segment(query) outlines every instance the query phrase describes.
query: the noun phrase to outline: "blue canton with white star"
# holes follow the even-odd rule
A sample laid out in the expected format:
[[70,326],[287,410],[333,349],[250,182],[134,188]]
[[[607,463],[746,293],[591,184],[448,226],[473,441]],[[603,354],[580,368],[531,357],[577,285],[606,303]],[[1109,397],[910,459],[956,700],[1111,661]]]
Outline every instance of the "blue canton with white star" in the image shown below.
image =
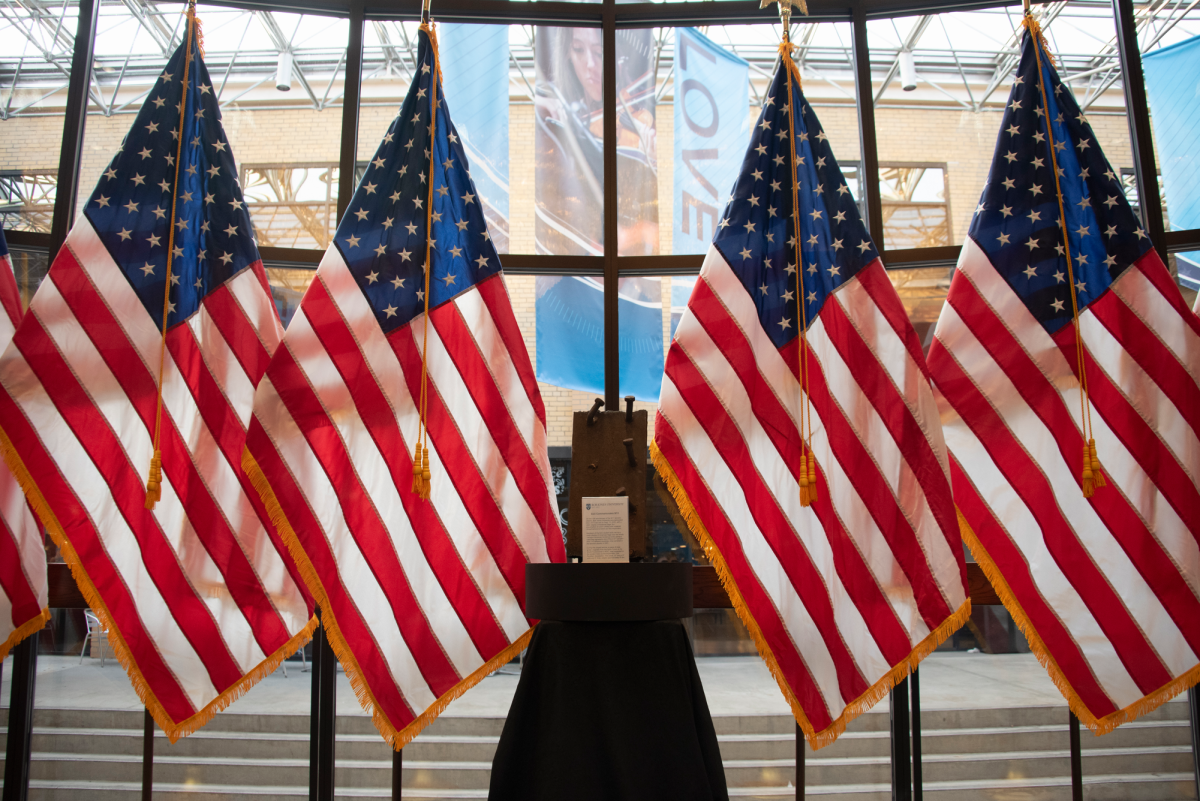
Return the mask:
[[[802,270],[806,321],[811,326],[828,296],[878,256],[816,115],[793,77],[793,97],[789,103],[787,73],[780,61],[751,137],[751,143],[713,242],[756,303],[762,326],[777,347],[782,347],[797,336],[802,322],[797,301],[797,269]],[[788,116],[792,107],[801,109],[795,127],[801,257],[797,265],[792,218],[793,199]]]
[[[502,270],[485,223],[482,205],[469,174],[465,153],[444,101],[435,50],[425,29],[419,30],[418,67],[398,117],[393,121],[368,168],[337,230],[334,241],[386,334],[390,333],[425,311],[425,261],[430,185],[433,189],[430,293],[429,306],[431,310]],[[436,105],[436,119],[431,146],[430,121]]]
[[[987,253],[990,261],[1051,335],[1072,321],[1071,288],[1066,253],[1069,248],[1079,311],[1098,299],[1122,272],[1150,249],[1151,243],[1125,196],[1119,173],[1111,167],[1069,88],[1061,83],[1044,50],[1041,56],[1047,110],[1038,81],[1037,42],[1026,31],[1021,60],[1003,120],[991,171],[968,235]],[[1064,247],[1051,150],[1051,135],[1062,193],[1068,239]]]
[[[197,44],[194,40],[181,128],[181,101],[187,44],[179,46],[156,82],[119,151],[101,177],[83,211],[157,325],[161,327],[168,251],[173,252],[167,327],[180,325],[197,312],[204,297],[259,259],[252,226],[238,181],[234,159],[223,131],[219,105]],[[172,195],[177,199],[172,220]]]

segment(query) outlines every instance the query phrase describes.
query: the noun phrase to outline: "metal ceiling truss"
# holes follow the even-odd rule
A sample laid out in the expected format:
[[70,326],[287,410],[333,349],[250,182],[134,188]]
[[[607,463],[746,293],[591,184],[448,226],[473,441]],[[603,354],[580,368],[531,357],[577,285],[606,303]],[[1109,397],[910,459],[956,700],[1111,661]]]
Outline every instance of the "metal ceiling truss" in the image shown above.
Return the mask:
[[[316,46],[296,44],[297,25],[289,34],[273,9],[241,2],[240,19],[222,20],[223,31],[241,30],[235,50],[215,50],[211,39],[205,58],[213,75],[221,74],[218,96],[223,107],[246,102],[264,103],[264,94],[256,91],[273,79],[282,53],[293,56],[293,77],[306,100],[270,96],[269,106],[323,110],[341,104],[340,83],[345,64],[345,49],[338,41]],[[896,98],[889,90],[899,72],[900,51],[914,51],[918,80],[946,98],[944,102],[921,100],[918,105],[962,107],[973,111],[1000,104],[993,94],[1009,80],[1019,58],[1019,18],[1010,13],[1013,33],[999,49],[919,47],[935,21],[950,40],[943,18],[935,14],[918,15],[896,46],[871,48],[871,72],[879,77],[874,102],[885,105]],[[0,118],[50,112],[42,103],[66,90],[74,41],[70,32],[78,0],[0,0],[0,23],[23,35],[26,52],[0,58]],[[88,94],[94,111],[109,115],[135,110],[146,92],[130,93],[129,87],[148,87],[179,40],[182,16],[176,3],[166,10],[153,0],[100,0],[103,22],[135,20],[153,44],[152,52],[97,55]],[[817,18],[810,17],[794,25],[797,61],[806,77],[831,85],[843,102],[854,103],[851,52],[814,8]],[[408,82],[416,56],[413,23],[374,17],[367,22],[374,39],[364,50],[364,80],[395,78]],[[1057,53],[1063,79],[1083,88],[1085,109],[1105,95],[1121,76],[1115,38],[1093,54]],[[1136,21],[1143,52],[1157,44],[1200,4],[1200,0],[1151,0],[1138,6]],[[524,36],[511,40],[513,94],[533,97],[535,25],[520,24]],[[778,56],[773,43],[724,44],[751,64],[751,92],[756,99]],[[655,44],[659,99],[668,98],[673,90],[673,43],[669,27],[656,31]],[[1070,24],[1067,0],[1057,0],[1035,7],[1042,26],[1053,36],[1053,23]],[[248,34],[257,23],[270,43],[270,49],[242,49]],[[1109,6],[1098,0],[1074,0],[1072,7],[1089,9]],[[561,3],[539,2],[529,6],[557,8]],[[737,1],[703,5],[742,6]]]

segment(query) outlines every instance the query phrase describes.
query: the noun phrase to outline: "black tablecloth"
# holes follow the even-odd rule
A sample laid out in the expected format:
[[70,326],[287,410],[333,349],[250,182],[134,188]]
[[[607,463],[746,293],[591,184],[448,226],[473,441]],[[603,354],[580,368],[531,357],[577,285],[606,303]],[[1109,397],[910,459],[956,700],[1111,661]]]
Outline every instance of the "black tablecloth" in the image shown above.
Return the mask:
[[535,630],[493,764],[489,797],[493,801],[671,801],[726,800],[728,794],[716,736],[685,628],[679,621],[600,623],[542,621]]

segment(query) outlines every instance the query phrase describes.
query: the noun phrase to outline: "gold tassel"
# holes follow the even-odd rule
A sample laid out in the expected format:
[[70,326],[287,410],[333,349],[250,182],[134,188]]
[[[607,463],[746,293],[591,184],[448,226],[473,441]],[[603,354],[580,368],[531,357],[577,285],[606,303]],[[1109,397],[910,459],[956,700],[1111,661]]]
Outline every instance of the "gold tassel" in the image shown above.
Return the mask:
[[1092,471],[1093,471],[1093,482],[1096,489],[1106,486],[1107,483],[1098,458],[1094,439],[1089,439],[1088,443],[1088,447]]
[[809,485],[810,503],[815,503],[818,499],[818,491],[815,461],[815,455],[810,452],[808,462],[808,479]]
[[430,478],[431,480],[430,461],[427,446],[422,446],[422,480],[421,489],[418,494],[421,499],[425,500],[429,499],[431,488]]
[[421,447],[418,443],[415,448],[412,472],[413,476],[411,491],[416,494],[420,495],[423,476],[423,469]]
[[1082,491],[1085,498],[1089,498],[1094,495],[1095,485],[1089,446],[1086,443],[1083,447]]
[[157,502],[161,500],[161,483],[162,479],[161,466],[161,455],[160,451],[156,449],[152,458],[147,483],[147,489],[144,506],[148,510],[152,510],[156,507]]
[[807,454],[802,449],[799,473],[799,491],[800,503],[803,508],[811,505],[810,486]]

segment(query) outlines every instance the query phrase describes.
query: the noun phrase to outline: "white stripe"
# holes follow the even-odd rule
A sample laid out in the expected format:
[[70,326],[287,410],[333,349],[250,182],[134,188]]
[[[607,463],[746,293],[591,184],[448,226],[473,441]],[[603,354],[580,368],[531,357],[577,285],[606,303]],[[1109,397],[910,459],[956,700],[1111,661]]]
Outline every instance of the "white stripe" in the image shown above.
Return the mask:
[[797,653],[804,662],[833,720],[840,716],[845,707],[841,694],[836,665],[824,644],[824,640],[779,561],[762,534],[749,511],[741,487],[668,376],[664,375],[660,400],[659,412],[679,435],[688,456],[712,497],[723,509],[760,584],[772,602]]
[[[97,411],[102,414],[114,432],[132,466],[148,465],[154,449],[150,434],[129,401],[124,389],[109,370],[100,353],[69,311],[54,281],[44,281],[32,306],[49,337],[88,393]],[[212,611],[222,637],[245,673],[267,658],[258,647],[250,624],[227,590],[223,576],[188,520],[182,503],[174,492],[169,470],[163,469],[162,498],[152,513],[192,590]],[[205,463],[225,463],[209,436],[196,436],[190,446],[203,477]],[[74,465],[62,471],[70,482]],[[208,471],[209,487],[214,483],[213,471]]]
[[[291,322],[287,341],[299,365],[330,416],[330,424],[336,428],[351,465],[381,524],[389,533],[392,548],[417,604],[421,607],[433,633],[461,677],[468,676],[485,661],[474,647],[468,633],[428,562],[417,538],[390,471],[371,434],[359,416],[351,392],[312,328],[302,306]],[[328,531],[330,541],[337,544],[339,570],[343,570],[348,561],[358,561],[364,574],[370,573],[370,559],[360,549],[348,520],[344,526]]]
[[[1131,618],[1141,629],[1173,675],[1179,675],[1196,664],[1196,657],[1146,581],[1136,569],[1081,491],[1076,491],[1077,479],[1065,461],[1051,432],[1024,400],[1017,388],[961,319],[951,304],[943,308],[941,320],[947,324],[939,335],[942,345],[952,353],[988,399],[1013,435],[1043,472],[1050,486],[1068,489],[1054,494],[1058,509],[1095,565],[1104,575]],[[1026,547],[1043,547],[1041,529],[1032,520],[1030,529],[1014,525],[1013,515],[1016,511],[1010,498],[1005,498],[1006,505],[991,507],[1004,509],[1004,520],[1017,532],[1023,553],[1030,554]],[[963,464],[974,479],[978,467],[978,455]],[[1054,562],[1031,559],[1042,570],[1050,571]],[[1133,698],[1119,704],[1124,707],[1143,694],[1139,691]],[[948,440],[950,430],[965,428],[965,423],[948,427]],[[1051,607],[1061,611],[1056,602]]]
[[[754,413],[753,402],[739,378],[702,326],[694,324],[686,332],[677,329],[676,345],[688,355],[720,400],[731,420],[737,425],[761,479],[790,525],[788,532],[779,532],[780,536],[793,537],[800,543],[813,567],[827,584],[812,589],[825,594],[831,605],[838,631],[855,663],[870,686],[890,670],[891,666],[880,650],[860,612],[846,590],[837,571],[828,537],[816,515],[805,509],[799,503],[799,484]],[[687,441],[689,447],[693,438],[689,429]],[[695,437],[704,436],[703,430],[696,430]]]
[[[283,336],[283,331],[277,310],[272,299],[253,270],[246,268],[225,285],[246,317],[268,356],[273,354]],[[250,375],[249,380],[255,384],[259,377]]]
[[[330,248],[319,272],[320,277],[359,345],[360,350],[396,415],[402,436],[410,449],[416,441],[420,417],[405,381],[398,379],[402,374],[399,361],[379,326],[360,289],[335,248]],[[431,499],[447,533],[510,640],[514,640],[528,630],[528,621],[458,493],[450,481],[431,481]],[[441,460],[435,447],[430,452],[432,461],[431,472],[440,467],[438,475],[449,476],[449,469]],[[396,380],[379,380],[379,376],[397,376]]]
[[207,305],[202,304],[198,312],[190,317],[185,324],[191,329],[204,358],[205,365],[224,395],[226,402],[242,425],[243,436],[252,410],[255,383],[249,379],[232,349],[215,323]]
[[[342,508],[324,470],[267,375],[263,377],[257,392],[256,415],[303,494],[339,567],[338,578],[345,593],[369,628],[389,674],[414,713],[418,714],[437,700],[425,681],[394,620],[384,621],[391,615],[380,615],[377,610],[390,610],[390,606],[372,573],[360,559],[354,558],[343,565],[341,557],[346,549],[346,540],[350,540]],[[288,336],[283,346],[291,349],[297,344]],[[303,315],[300,309],[292,321]],[[302,343],[307,349],[312,343]],[[351,541],[352,553],[356,551]]]
[[507,412],[544,481],[549,481],[550,472],[545,430],[526,392],[520,376],[508,350],[480,293],[476,291],[463,293],[454,300],[484,362],[488,367]]
[[1153,283],[1137,267],[1129,267],[1110,288],[1147,326],[1175,356],[1196,382],[1200,382],[1200,338]]
[[[9,347],[0,363],[0,381],[10,396],[22,409],[46,450],[59,465],[67,466],[62,471],[96,530],[101,533],[103,546],[121,581],[137,603],[135,613],[195,709],[201,709],[218,695],[203,664],[174,619],[144,565],[139,544],[113,500],[109,486],[53,404],[48,401],[39,381],[17,349]],[[36,302],[51,282],[46,280],[35,297]]]
[[[543,477],[548,500],[548,508],[557,512],[557,498],[548,458],[547,433],[544,420],[545,410],[543,403],[540,417],[537,411],[537,405],[530,396],[520,378],[520,371],[513,358],[513,352],[503,348],[508,356],[507,360],[517,377],[517,385],[510,392],[520,392],[534,410],[536,425],[534,429],[533,446],[534,458]],[[514,350],[519,348],[524,358],[523,363],[530,368],[530,377],[533,377],[532,366],[523,338],[519,337],[513,344]],[[498,283],[503,303],[507,304],[511,314],[512,308],[511,297],[508,291],[506,275]],[[503,344],[503,339],[496,327],[495,336],[498,343]],[[533,391],[539,394],[537,400],[541,402],[540,391],[535,382]],[[548,536],[554,536],[552,531]]]
[[[949,467],[944,440],[930,384],[921,368],[914,360],[904,341],[899,336],[859,279],[855,278],[841,286],[831,298],[843,307],[845,314],[870,348],[879,365],[890,377],[893,385],[923,432],[927,442],[942,468],[946,481],[950,481]],[[889,281],[887,291],[895,291]]]

